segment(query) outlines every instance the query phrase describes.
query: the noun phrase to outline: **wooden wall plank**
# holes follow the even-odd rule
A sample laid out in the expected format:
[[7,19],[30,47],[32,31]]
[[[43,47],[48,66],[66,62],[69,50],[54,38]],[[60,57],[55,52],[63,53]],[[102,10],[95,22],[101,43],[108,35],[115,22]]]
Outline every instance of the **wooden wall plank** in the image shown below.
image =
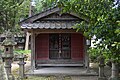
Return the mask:
[[84,41],[83,36],[82,34],[71,34],[71,51],[72,59],[75,60],[83,60],[84,54],[83,56],[84,52],[84,46],[83,39]]
[[36,46],[35,44],[36,48],[35,50],[36,52],[36,58],[37,60],[42,59],[49,59],[49,34],[39,34],[36,36],[36,41],[35,42]]

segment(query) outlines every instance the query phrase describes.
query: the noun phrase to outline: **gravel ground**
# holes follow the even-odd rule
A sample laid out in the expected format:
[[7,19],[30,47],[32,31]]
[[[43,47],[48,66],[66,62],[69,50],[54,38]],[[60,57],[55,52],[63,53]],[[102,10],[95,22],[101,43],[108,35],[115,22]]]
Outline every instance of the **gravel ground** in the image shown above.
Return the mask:
[[63,76],[59,75],[61,76],[53,76],[41,77],[35,76],[31,76],[24,80],[97,80],[97,76]]

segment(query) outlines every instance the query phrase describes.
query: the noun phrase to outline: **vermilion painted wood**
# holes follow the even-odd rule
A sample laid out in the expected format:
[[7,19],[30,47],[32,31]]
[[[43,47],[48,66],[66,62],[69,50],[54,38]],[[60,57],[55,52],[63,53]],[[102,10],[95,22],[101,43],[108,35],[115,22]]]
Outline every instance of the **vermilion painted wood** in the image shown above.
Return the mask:
[[47,60],[45,59],[49,59],[49,34],[40,34],[36,36],[35,43],[35,47],[36,59],[38,60],[43,59]]
[[[49,57],[49,34],[38,34],[40,35],[36,36],[35,42],[35,46],[36,58],[38,60],[46,60],[47,59],[48,61]],[[84,38],[82,34],[76,34],[78,33],[74,34],[71,34],[71,59],[76,60],[83,60],[84,56],[83,53],[84,55]]]
[[84,40],[83,42],[84,38],[82,34],[71,34],[71,56],[73,60],[83,60],[84,46]]

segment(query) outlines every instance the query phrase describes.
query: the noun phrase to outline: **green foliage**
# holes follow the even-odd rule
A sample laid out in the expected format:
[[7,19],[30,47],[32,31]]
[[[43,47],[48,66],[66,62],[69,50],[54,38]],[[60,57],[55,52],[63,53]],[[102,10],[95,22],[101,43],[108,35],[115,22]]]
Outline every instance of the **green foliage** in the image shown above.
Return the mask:
[[35,13],[38,13],[44,10],[55,6],[56,0],[35,0],[36,5],[35,8]]
[[98,55],[99,57],[102,53],[105,58],[105,61],[109,61],[107,60],[111,59],[111,54],[109,53],[111,53],[108,49],[104,49],[104,51],[102,48],[96,47],[98,48],[91,48],[88,50],[88,54],[89,52],[91,62],[97,62]]
[[31,50],[14,50],[14,54],[26,54],[24,55],[29,54],[31,53]]
[[35,13],[38,13],[52,7],[61,6],[59,5],[63,2],[66,2],[70,0],[35,0],[36,5],[35,8]]
[[92,62],[97,62],[97,58],[100,54],[100,53],[99,49],[91,48],[91,50],[90,48],[88,52],[89,54],[91,63]]
[[20,27],[18,25],[19,20],[20,22],[20,18],[22,18],[26,16],[27,14],[28,16],[29,3],[28,5],[29,0],[1,0],[0,3],[0,16],[1,14],[0,19],[0,27],[1,33],[5,31],[6,30],[11,30],[12,32],[16,32],[17,30],[17,33],[20,29]]
[[35,5],[35,13],[38,13],[42,11],[42,5],[41,1],[43,0],[35,0],[36,5],[35,3],[36,7]]
[[75,25],[75,26],[77,30],[77,31],[81,30],[86,38],[90,38],[95,35],[97,37],[96,42],[99,39],[101,39],[101,42],[95,45],[98,47],[102,48],[103,50],[106,49],[107,49],[111,52],[107,54],[110,54],[111,58],[113,58],[117,60],[120,60],[120,29],[120,2],[119,0],[115,0],[118,2],[116,3],[115,4],[114,0],[95,0],[97,1],[91,0],[72,0],[66,1],[58,0],[61,1],[60,6],[64,7],[63,8],[63,12],[72,12],[76,14],[81,17],[81,18],[85,20],[81,22],[80,23]]
[[4,51],[0,49],[0,54],[3,54]]

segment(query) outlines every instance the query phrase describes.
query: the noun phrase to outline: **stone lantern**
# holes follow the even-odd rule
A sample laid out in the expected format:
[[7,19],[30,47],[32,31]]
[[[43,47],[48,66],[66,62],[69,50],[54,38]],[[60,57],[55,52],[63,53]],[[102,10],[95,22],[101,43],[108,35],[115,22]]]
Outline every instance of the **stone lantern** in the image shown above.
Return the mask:
[[99,75],[98,80],[107,80],[107,79],[104,74],[104,70],[105,62],[105,58],[102,54],[98,57],[99,65]]
[[12,38],[12,33],[10,32],[8,32],[6,36],[6,39],[2,42],[2,46],[4,46],[4,54],[2,54],[2,58],[4,62],[5,69],[6,69],[9,80],[13,80],[13,77],[11,73],[11,66],[12,60],[14,56],[13,51],[13,46],[17,44],[15,42]]
[[24,65],[27,63],[25,62],[24,61],[25,56],[22,54],[20,54],[18,58],[19,60],[19,64],[18,62],[19,68],[19,79],[21,80],[22,79],[23,80],[25,78],[24,69]]
[[114,60],[111,60],[112,64],[112,73],[110,78],[108,79],[111,80],[120,80],[119,71],[118,66],[119,68],[118,64],[119,65],[118,61]]

